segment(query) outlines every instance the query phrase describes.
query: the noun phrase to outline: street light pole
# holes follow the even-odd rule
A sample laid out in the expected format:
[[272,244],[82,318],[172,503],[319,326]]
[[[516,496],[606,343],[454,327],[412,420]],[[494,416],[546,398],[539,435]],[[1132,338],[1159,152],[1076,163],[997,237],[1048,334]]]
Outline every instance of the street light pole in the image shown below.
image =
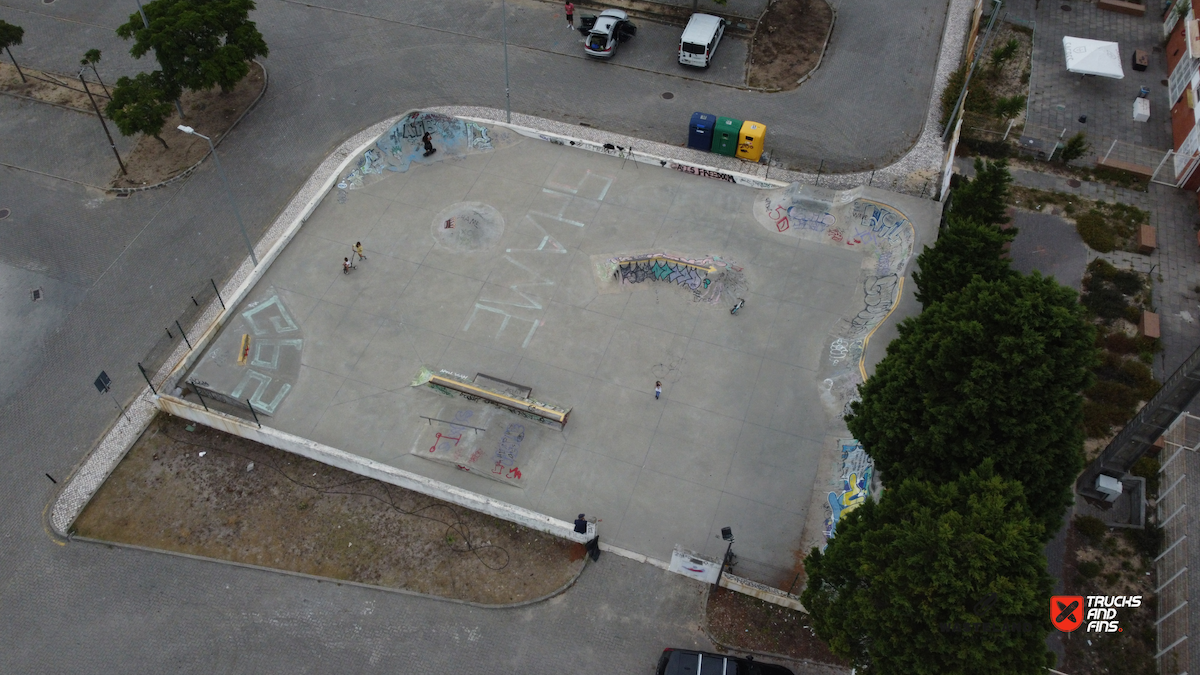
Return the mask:
[[506,109],[506,122],[511,123],[510,87],[509,76],[508,55],[507,50],[508,44],[507,40],[506,11],[506,5],[505,0],[502,0],[502,17],[504,53],[505,83]]
[[211,139],[204,135],[197,132],[191,127],[184,125],[179,125],[178,129],[184,133],[197,136],[207,141],[210,147],[210,150],[227,191],[231,206],[235,213],[246,245],[248,249],[254,266],[256,267],[258,263],[254,250],[248,236],[234,197],[230,184],[220,162]]
[[723,527],[721,531],[722,538],[728,542],[727,549],[723,557],[721,566],[719,570],[717,578],[713,585],[714,590],[719,589],[721,578],[730,559],[731,548],[734,542],[734,538],[730,527]]

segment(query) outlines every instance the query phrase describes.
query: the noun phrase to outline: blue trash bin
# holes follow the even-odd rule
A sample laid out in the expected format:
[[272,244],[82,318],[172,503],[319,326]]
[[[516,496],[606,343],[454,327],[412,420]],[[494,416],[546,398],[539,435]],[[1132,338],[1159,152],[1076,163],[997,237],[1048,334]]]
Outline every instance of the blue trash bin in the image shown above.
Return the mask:
[[688,144],[689,148],[705,151],[711,151],[714,127],[717,119],[714,115],[698,112],[694,112],[689,125]]

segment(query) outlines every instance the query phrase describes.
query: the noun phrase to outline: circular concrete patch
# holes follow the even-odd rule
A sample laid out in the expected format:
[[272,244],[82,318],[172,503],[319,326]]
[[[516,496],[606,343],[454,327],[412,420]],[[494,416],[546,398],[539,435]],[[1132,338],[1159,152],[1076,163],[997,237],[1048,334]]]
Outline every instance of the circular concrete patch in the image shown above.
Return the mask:
[[494,207],[478,202],[461,202],[452,205],[438,213],[432,224],[434,240],[441,246],[449,250],[459,252],[469,252],[486,250],[496,244],[502,236],[505,225],[503,217]]

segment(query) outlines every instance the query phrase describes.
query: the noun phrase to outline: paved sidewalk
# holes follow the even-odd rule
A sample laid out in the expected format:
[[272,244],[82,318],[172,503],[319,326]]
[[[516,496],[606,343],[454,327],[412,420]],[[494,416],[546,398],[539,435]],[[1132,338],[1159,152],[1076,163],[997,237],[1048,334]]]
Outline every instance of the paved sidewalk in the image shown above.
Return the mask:
[[[1028,122],[1057,132],[1065,128],[1067,138],[1079,131],[1086,132],[1094,153],[1104,154],[1114,140],[1164,152],[1172,147],[1169,107],[1166,87],[1161,84],[1168,77],[1163,50],[1162,21],[1158,3],[1152,3],[1143,18],[1098,9],[1093,3],[1067,0],[1013,0],[1003,11],[1027,25],[1031,18],[1035,29],[1029,95]],[[1121,80],[1098,77],[1086,77],[1066,71],[1062,40],[1065,35],[1118,42],[1124,76]],[[1150,89],[1151,116],[1149,122],[1139,123],[1132,120],[1132,104],[1142,86]],[[1143,49],[1151,54],[1149,69],[1143,72],[1133,71],[1131,63],[1134,49]],[[1081,115],[1087,115],[1086,123],[1078,122]]]

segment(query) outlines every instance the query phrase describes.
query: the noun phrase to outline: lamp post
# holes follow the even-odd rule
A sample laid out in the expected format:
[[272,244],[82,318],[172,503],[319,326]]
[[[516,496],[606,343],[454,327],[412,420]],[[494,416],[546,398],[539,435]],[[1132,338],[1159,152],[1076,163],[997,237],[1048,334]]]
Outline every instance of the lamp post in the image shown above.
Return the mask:
[[728,542],[727,549],[723,557],[721,566],[716,580],[713,586],[714,590],[719,588],[721,578],[726,567],[729,563],[731,553],[731,549],[734,542],[734,538],[732,532],[731,527],[727,526],[722,528],[721,533],[723,539]]
[[510,95],[509,76],[508,57],[507,50],[508,44],[507,39],[506,14],[506,5],[505,0],[502,0],[502,15],[504,62],[505,74],[506,115],[506,122],[511,124],[511,114]]
[[253,247],[248,237],[247,233],[236,204],[231,187],[219,159],[211,139],[204,135],[197,132],[191,127],[184,125],[180,125],[176,128],[184,133],[197,136],[207,141],[210,147],[210,150],[227,191],[230,203],[235,213],[246,245],[253,263],[256,268],[258,262]]
[[79,73],[79,78],[101,122],[104,131],[120,167],[122,175],[127,175],[127,170],[121,159],[112,137],[104,120],[104,117],[88,87],[83,75],[85,67],[81,67]]

